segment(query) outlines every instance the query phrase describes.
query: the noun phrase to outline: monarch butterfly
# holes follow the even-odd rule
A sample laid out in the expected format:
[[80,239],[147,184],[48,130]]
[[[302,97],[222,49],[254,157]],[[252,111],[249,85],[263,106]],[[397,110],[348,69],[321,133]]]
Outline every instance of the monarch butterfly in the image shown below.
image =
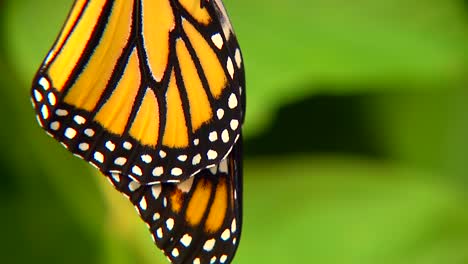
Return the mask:
[[[225,9],[220,0],[76,0],[60,34],[33,80],[31,95],[39,124],[53,137],[75,155],[88,161],[106,175],[118,190],[127,195],[138,208],[142,218],[153,229],[157,227],[155,241],[173,263],[230,263],[237,247],[241,223],[241,128],[245,115],[245,83],[243,59],[238,43]],[[160,232],[172,231],[169,236],[158,237],[163,221],[172,228]],[[147,196],[156,189],[160,190],[159,196]],[[225,232],[230,221],[229,243]],[[149,217],[150,213],[159,215],[158,219]],[[191,243],[185,243],[189,237],[193,238]],[[185,247],[176,247],[180,241]]]

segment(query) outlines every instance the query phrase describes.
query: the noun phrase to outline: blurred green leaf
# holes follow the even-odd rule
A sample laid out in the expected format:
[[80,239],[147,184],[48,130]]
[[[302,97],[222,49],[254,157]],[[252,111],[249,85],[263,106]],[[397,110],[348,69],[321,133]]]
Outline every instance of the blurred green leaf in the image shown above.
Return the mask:
[[467,263],[468,253],[464,250],[468,245],[468,215],[465,210],[466,198],[463,190],[455,182],[451,183],[443,180],[430,172],[414,170],[383,163],[349,159],[301,157],[293,157],[285,159],[248,160],[246,168],[245,189],[245,210],[242,240],[237,258],[235,263],[325,263],[329,264],[420,263]]
[[438,171],[442,171],[465,179],[468,174],[468,169],[466,161],[466,155],[468,147],[468,122],[466,97],[468,99],[468,90],[465,84],[443,91],[427,91],[423,93],[414,91],[382,93],[374,96],[373,101],[369,103],[369,109],[373,110],[368,113],[370,123],[378,134],[380,146],[386,149],[392,158],[412,165]]
[[376,1],[368,0],[359,1],[299,0],[285,1],[238,0],[226,1],[245,57],[247,79],[248,107],[246,127],[247,133],[256,132],[271,120],[273,112],[278,106],[318,92],[333,93],[354,93],[368,90],[391,89],[400,88],[421,90],[430,89],[447,89],[465,79],[467,62],[468,30],[468,23],[462,2],[457,0],[442,1],[430,0],[408,2],[401,0]]

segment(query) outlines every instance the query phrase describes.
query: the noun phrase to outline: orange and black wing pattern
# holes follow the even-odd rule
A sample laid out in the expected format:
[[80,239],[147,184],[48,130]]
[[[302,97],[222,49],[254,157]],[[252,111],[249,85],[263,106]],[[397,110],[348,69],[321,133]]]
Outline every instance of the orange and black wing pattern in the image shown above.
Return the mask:
[[32,99],[40,125],[52,136],[74,154],[88,161],[105,174],[125,175],[142,185],[155,183],[182,182],[203,169],[219,164],[229,153],[239,138],[245,114],[245,84],[243,60],[237,41],[221,0],[76,0],[62,31],[34,79],[32,90]]
[[129,177],[116,173],[106,175],[114,186],[118,190],[128,197],[134,205],[142,218],[148,225],[155,243],[165,254],[172,263],[179,264],[231,263],[237,248],[240,239],[242,219],[242,177],[241,142],[238,142],[228,156],[217,165],[209,169],[204,169],[192,177],[180,183],[165,183],[149,185],[142,185]]

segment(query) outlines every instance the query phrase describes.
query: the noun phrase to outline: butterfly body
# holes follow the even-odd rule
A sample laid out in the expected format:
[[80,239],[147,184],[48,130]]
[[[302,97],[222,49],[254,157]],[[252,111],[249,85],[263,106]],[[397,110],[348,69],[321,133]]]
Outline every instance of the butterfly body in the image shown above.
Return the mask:
[[[206,263],[205,258],[211,254],[222,263],[229,263],[238,245],[231,240],[228,247],[221,242],[211,246],[211,242],[201,241],[211,237],[216,243],[220,236],[219,231],[231,221],[230,238],[240,235],[241,182],[242,174],[240,162],[241,127],[245,117],[245,82],[243,60],[234,32],[221,0],[76,0],[61,33],[33,80],[32,97],[39,124],[73,154],[89,162],[107,176],[118,190],[128,196],[139,209],[142,219],[149,224],[156,243],[174,263]],[[160,222],[154,219],[156,212],[173,228],[164,231]],[[161,196],[148,196],[154,188],[160,188]],[[195,244],[178,248],[176,243],[188,244],[189,236]],[[202,242],[207,244],[208,251],[203,249]],[[162,232],[172,235],[158,237]],[[223,250],[226,254],[214,256]]]

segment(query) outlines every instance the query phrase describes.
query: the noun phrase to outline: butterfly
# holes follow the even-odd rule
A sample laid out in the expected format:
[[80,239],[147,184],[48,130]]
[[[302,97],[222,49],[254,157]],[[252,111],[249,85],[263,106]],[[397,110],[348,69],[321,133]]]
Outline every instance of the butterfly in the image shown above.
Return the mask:
[[[110,179],[116,188],[135,202],[155,188],[161,188],[160,198],[145,199],[148,211],[139,209],[142,219],[153,228],[162,225],[147,217],[146,213],[158,209],[162,221],[174,220],[174,232],[168,241],[155,239],[157,244],[174,263],[186,263],[193,258],[193,263],[205,263],[209,252],[221,263],[229,263],[236,250],[238,242],[222,246],[223,250],[218,250],[217,242],[207,254],[199,244],[208,238],[218,241],[221,228],[225,228],[229,219],[235,220],[229,236],[238,239],[240,233],[241,217],[241,131],[245,116],[245,77],[243,59],[237,40],[223,4],[220,0],[76,0],[61,32],[33,80],[31,95],[38,122],[44,130],[75,155],[91,163]],[[175,244],[182,239],[179,235],[184,233],[193,238],[193,245],[177,249]],[[212,219],[217,220],[215,228],[210,224]],[[229,198],[218,198],[218,192]],[[200,219],[201,211],[206,212]]]

